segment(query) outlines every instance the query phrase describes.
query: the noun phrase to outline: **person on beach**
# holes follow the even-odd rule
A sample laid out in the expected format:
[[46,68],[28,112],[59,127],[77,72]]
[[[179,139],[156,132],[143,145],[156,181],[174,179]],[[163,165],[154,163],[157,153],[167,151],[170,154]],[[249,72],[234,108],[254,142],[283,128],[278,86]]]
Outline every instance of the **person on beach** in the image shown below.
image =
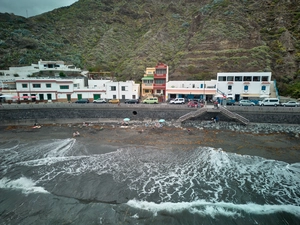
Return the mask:
[[80,133],[77,131],[73,133],[73,137],[80,136]]

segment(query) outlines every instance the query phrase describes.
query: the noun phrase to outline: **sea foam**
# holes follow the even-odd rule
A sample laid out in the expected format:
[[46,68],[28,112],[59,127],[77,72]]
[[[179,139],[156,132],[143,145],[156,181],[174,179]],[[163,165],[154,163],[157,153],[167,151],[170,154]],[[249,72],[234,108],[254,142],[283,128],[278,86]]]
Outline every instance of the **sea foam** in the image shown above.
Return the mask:
[[214,217],[220,215],[231,217],[241,216],[242,212],[259,215],[268,215],[280,212],[285,212],[290,213],[300,218],[300,206],[288,205],[266,205],[268,204],[261,205],[253,203],[241,204],[228,203],[224,202],[219,202],[213,203],[200,200],[192,202],[183,202],[175,203],[169,202],[157,203],[144,201],[132,200],[127,201],[127,205],[134,208],[148,211],[152,213],[156,216],[161,212],[178,213],[182,212],[186,210],[193,214],[198,214],[204,216],[209,216]]
[[0,181],[0,188],[5,189],[10,189],[23,191],[21,192],[25,194],[36,193],[50,193],[47,191],[42,187],[36,186],[36,182],[35,182],[31,179],[25,177],[21,177],[15,180],[11,180],[4,177]]

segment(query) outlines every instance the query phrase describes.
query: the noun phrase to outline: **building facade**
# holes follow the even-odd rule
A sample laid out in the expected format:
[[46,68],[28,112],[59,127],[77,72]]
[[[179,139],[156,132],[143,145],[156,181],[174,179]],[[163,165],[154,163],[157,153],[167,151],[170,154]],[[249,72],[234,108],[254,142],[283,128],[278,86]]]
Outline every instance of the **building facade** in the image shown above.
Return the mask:
[[278,97],[276,93],[276,88],[273,81],[271,81],[271,72],[238,72],[234,73],[217,73],[217,87],[218,97],[226,96],[227,98],[231,98],[238,102],[241,99],[259,99],[269,97]]
[[146,70],[143,78],[142,79],[141,93],[141,97],[153,96],[153,87],[154,79],[155,67],[151,67],[153,68],[146,68]]
[[216,85],[217,81],[215,80],[208,80],[206,81],[171,81],[167,82],[166,86],[166,90],[167,100],[170,100],[176,98],[183,98],[191,100],[192,99],[211,101],[216,93]]
[[166,83],[168,82],[169,78],[169,70],[167,65],[163,63],[159,63],[153,68],[146,68],[146,71],[143,78],[142,79],[142,88],[141,93],[143,97],[150,96],[154,96],[158,97],[160,102],[162,102],[166,100]]
[[108,99],[119,99],[123,100],[132,98],[137,99],[139,98],[139,84],[135,84],[135,81],[118,82],[114,82],[110,80],[88,80],[88,87],[85,83],[85,79],[32,79],[20,79],[16,80],[16,99],[25,100],[37,101],[60,102],[70,102],[82,99],[88,99],[91,101],[101,98]]

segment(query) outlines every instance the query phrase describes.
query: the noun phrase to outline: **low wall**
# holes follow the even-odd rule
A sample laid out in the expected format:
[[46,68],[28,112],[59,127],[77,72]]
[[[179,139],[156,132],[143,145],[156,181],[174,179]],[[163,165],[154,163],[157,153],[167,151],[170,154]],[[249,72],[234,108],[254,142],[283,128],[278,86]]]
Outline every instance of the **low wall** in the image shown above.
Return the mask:
[[[99,107],[89,106],[67,107],[49,105],[46,107],[18,107],[5,107],[0,108],[0,125],[22,125],[38,123],[44,124],[49,123],[80,123],[89,121],[96,122],[103,122],[107,121],[118,122],[122,122],[124,118],[130,118],[131,120],[144,121],[163,119],[167,121],[175,121],[180,117],[188,113],[192,110],[197,110],[184,107],[164,107],[140,106],[121,107],[115,106],[103,106]],[[228,107],[228,109],[246,118],[253,123],[275,123],[300,124],[300,109],[283,109],[277,108],[261,109],[257,107],[231,107],[233,108]],[[229,118],[217,110],[210,109],[210,111],[190,120],[211,120],[214,116],[218,116],[221,121],[236,121],[235,119]]]

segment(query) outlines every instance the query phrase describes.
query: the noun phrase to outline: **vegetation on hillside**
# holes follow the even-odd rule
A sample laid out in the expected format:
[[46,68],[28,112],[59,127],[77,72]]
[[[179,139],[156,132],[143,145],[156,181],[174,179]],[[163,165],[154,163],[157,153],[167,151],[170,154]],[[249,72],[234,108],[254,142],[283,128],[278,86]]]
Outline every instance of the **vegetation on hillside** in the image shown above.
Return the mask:
[[47,60],[62,60],[91,71],[111,71],[118,80],[134,79],[139,82],[144,73],[146,67],[153,67],[160,61],[170,65],[170,79],[177,80],[210,79],[215,78],[217,72],[246,72],[271,71],[278,84],[280,94],[300,98],[299,88],[300,82],[300,28],[299,24],[300,14],[300,5],[294,0],[270,0],[266,1],[246,0],[205,0],[201,1],[191,0],[146,0],[80,0],[71,6],[58,9],[30,18],[24,18],[5,13],[0,15],[0,68],[4,69],[13,66],[29,65],[36,62],[40,59]]

